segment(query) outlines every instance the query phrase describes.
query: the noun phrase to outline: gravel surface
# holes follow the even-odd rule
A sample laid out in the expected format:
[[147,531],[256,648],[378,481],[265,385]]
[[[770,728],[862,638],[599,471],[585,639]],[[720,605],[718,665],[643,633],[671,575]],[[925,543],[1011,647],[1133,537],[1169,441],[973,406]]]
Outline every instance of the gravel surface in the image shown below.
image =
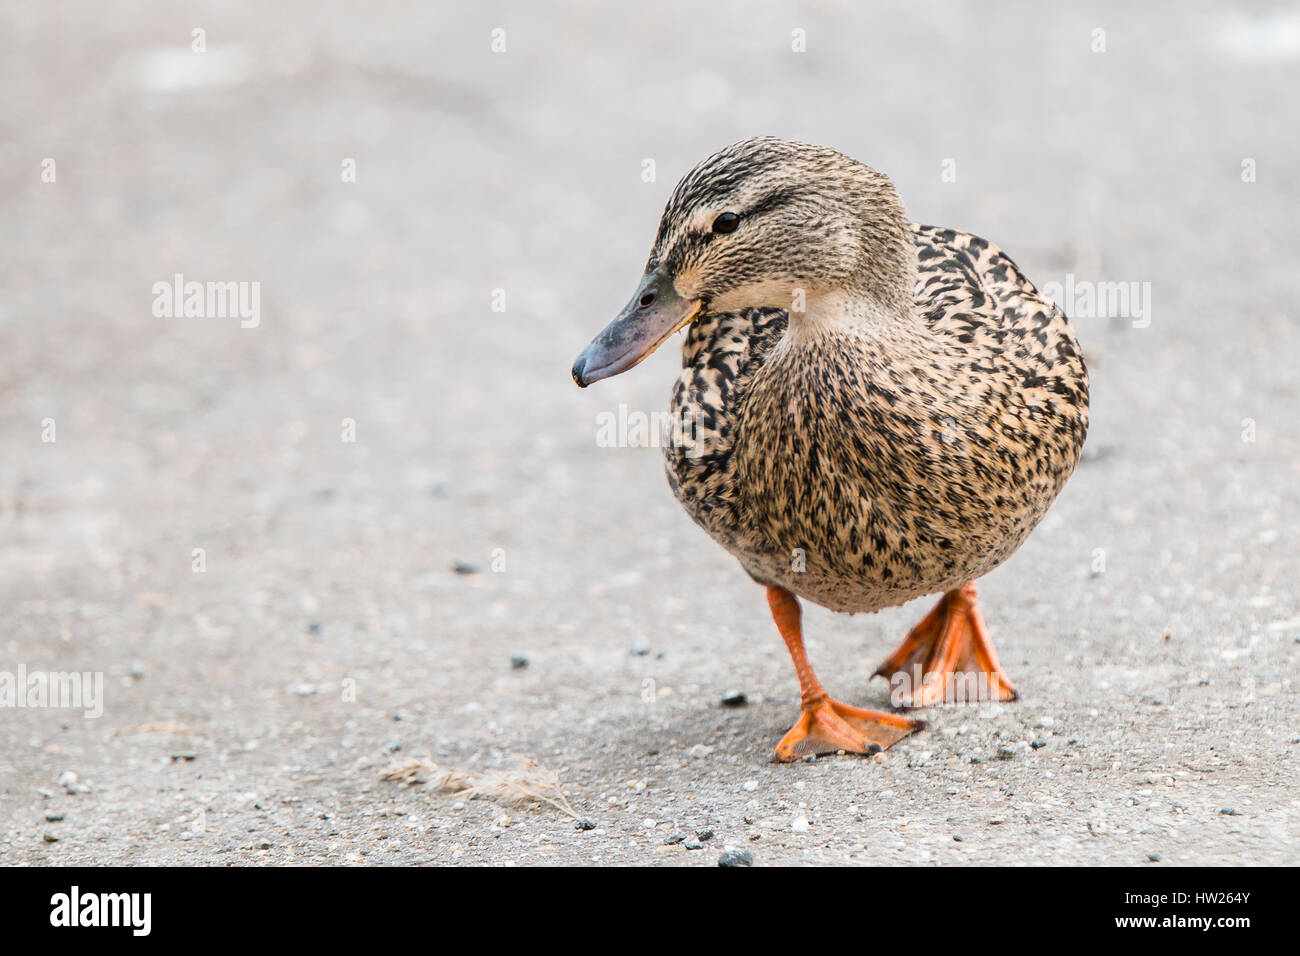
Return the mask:
[[[1286,7],[1079,5],[710,5],[676,2],[602,12],[583,4],[309,3],[82,4],[50,1],[0,11],[0,610],[0,673],[101,673],[102,715],[53,706],[0,708],[0,863],[951,864],[1296,864],[1299,860],[1298,720],[1300,449],[1295,290],[1300,19]],[[571,360],[632,292],[668,189],[687,168],[720,145],[761,132],[827,143],[892,174],[914,219],[970,230],[1000,243],[1036,282],[1061,286],[1093,370],[1093,426],[1083,464],[1038,532],[980,587],[984,611],[1022,702],[931,711],[929,728],[881,756],[772,765],[769,750],[797,715],[796,681],[758,587],[678,509],[654,447],[601,447],[597,415],[662,411],[678,358],[671,346],[631,373],[581,392],[568,379]],[[832,692],[862,706],[886,705],[885,685],[867,676],[928,605],[921,602],[865,618],[806,611],[810,655]],[[557,777],[575,813],[383,779],[402,760],[491,775],[526,759]],[[260,283],[257,319],[157,315],[158,291],[180,272],[186,281]],[[1130,309],[1091,309],[1085,296],[1101,282],[1139,283]]]

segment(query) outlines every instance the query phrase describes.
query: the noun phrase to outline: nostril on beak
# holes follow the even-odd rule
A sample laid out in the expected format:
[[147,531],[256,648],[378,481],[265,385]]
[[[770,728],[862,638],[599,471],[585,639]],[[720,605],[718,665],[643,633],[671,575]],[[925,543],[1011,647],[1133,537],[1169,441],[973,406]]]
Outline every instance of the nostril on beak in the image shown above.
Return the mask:
[[653,303],[657,296],[657,292],[653,290],[649,290],[639,299],[639,305],[643,308],[647,307]]

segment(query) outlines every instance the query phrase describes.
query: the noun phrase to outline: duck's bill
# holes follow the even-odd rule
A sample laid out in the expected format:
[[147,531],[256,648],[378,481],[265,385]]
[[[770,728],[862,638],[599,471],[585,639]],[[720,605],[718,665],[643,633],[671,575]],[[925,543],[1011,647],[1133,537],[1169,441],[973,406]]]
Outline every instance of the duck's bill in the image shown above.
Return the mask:
[[626,307],[587,347],[577,358],[572,369],[572,376],[577,385],[584,388],[593,382],[619,374],[633,368],[651,354],[667,339],[694,320],[701,312],[702,302],[687,300],[677,294],[671,281],[655,272],[648,273]]

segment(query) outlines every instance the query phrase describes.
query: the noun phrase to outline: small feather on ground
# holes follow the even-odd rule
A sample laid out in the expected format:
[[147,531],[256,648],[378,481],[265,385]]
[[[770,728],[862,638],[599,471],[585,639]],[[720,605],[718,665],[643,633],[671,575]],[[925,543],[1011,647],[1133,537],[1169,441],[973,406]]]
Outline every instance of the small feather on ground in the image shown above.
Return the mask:
[[414,786],[427,785],[438,792],[458,792],[471,799],[486,798],[509,804],[537,802],[551,806],[576,819],[578,815],[560,789],[558,774],[522,757],[515,768],[503,771],[480,771],[458,770],[415,759],[394,762],[381,776],[382,780]]
[[190,726],[172,721],[159,721],[114,729],[109,736],[157,733],[185,735],[191,735],[196,733]]

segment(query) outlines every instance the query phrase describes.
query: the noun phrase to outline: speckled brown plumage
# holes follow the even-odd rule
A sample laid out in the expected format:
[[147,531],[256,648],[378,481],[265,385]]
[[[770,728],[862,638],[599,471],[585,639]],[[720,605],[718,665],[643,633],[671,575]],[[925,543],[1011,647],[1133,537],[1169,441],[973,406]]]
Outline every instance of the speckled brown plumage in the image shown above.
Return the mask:
[[995,245],[964,232],[913,225],[918,268],[914,322],[840,329],[812,343],[783,341],[788,313],[770,309],[706,316],[691,326],[683,347],[683,368],[672,393],[671,409],[693,425],[690,442],[666,448],[669,483],[689,514],[763,584],[776,584],[836,611],[875,611],[928,593],[949,590],[988,572],[1012,554],[1039,521],[1077,463],[1088,423],[1088,383],[1080,349],[1067,320]]

